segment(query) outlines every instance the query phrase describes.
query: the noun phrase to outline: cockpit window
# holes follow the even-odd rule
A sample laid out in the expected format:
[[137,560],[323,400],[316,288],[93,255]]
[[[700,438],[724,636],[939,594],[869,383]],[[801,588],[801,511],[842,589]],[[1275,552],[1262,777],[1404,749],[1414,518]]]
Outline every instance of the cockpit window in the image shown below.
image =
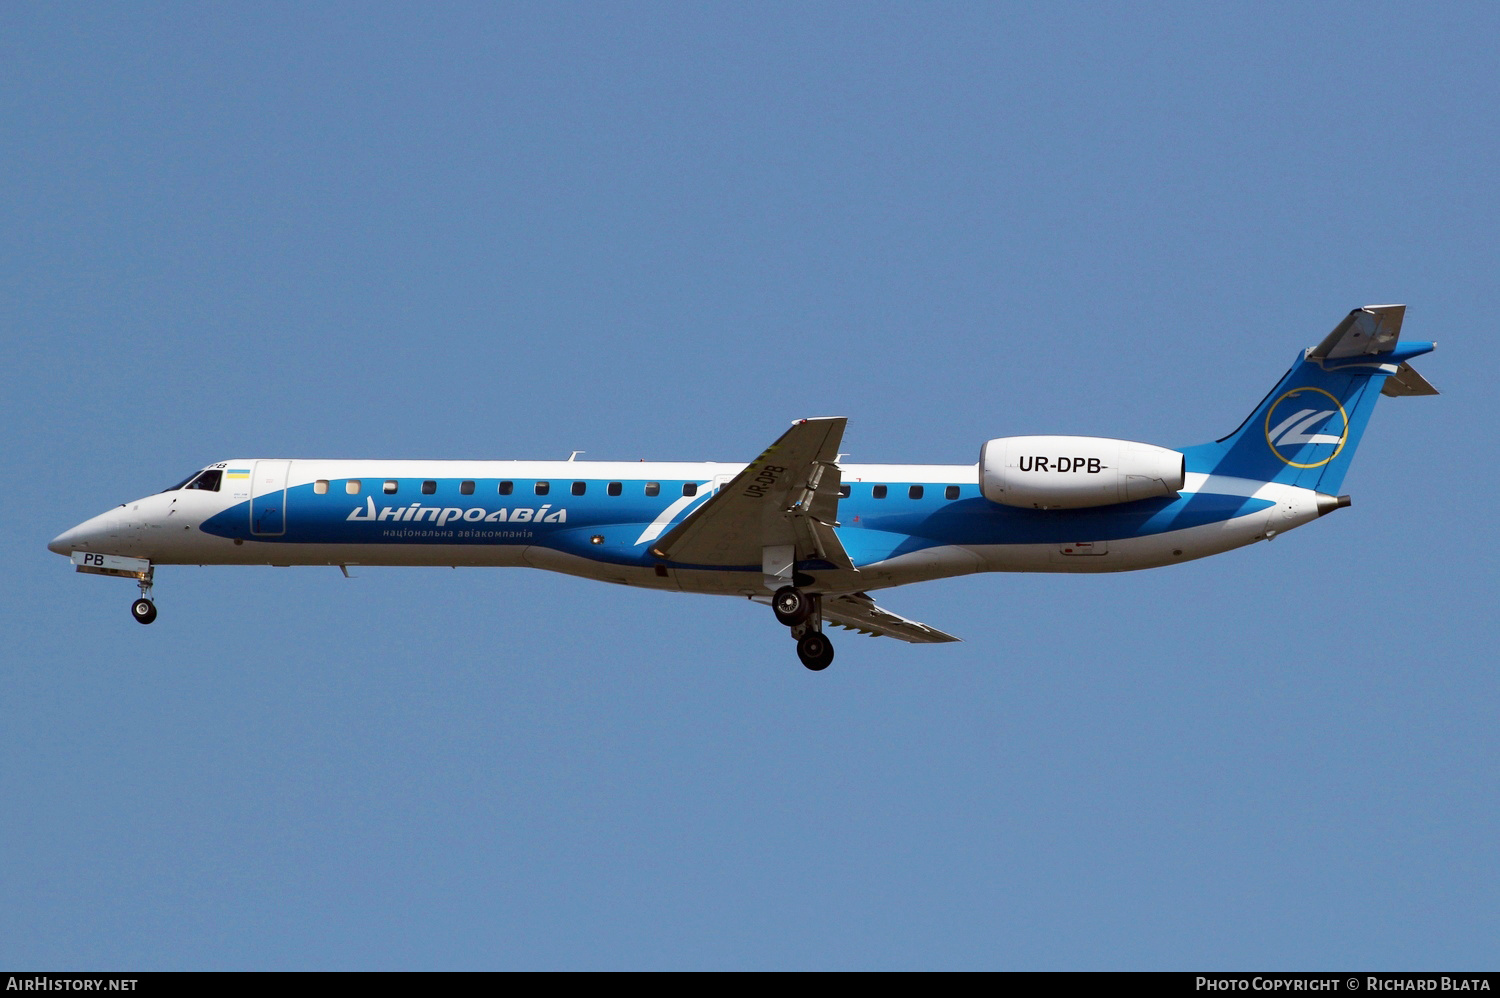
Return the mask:
[[223,472],[220,468],[203,471],[184,487],[189,490],[196,490],[219,491]]
[[178,483],[162,491],[166,492],[184,489],[200,489],[212,491],[219,491],[223,473],[221,469],[211,469],[194,473]]

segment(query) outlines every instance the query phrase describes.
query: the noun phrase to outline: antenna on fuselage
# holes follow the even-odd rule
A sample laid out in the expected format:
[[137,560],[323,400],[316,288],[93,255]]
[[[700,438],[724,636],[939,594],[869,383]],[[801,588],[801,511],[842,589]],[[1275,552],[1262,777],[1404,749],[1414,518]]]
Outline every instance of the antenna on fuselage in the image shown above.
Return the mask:
[[573,462],[579,454],[587,452],[583,450],[574,450],[568,459],[568,462]]

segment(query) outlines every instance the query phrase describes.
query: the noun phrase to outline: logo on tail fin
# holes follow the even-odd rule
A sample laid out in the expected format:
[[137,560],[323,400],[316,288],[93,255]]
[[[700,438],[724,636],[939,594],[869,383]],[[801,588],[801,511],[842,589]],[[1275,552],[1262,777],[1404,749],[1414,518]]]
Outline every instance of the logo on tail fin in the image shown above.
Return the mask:
[[1337,457],[1347,440],[1349,427],[1348,417],[1341,403],[1330,393],[1319,388],[1303,387],[1285,393],[1267,409],[1265,428],[1267,443],[1273,453],[1284,463],[1297,468],[1315,468],[1325,465]]

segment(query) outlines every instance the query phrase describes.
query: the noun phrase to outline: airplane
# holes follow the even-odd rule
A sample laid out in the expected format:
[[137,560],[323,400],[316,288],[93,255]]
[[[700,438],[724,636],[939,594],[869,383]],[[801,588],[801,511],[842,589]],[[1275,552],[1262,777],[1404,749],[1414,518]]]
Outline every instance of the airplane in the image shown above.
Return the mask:
[[1239,428],[1218,441],[1177,449],[1108,438],[1051,435],[1003,437],[986,442],[975,465],[864,465],[839,462],[845,417],[801,418],[749,464],[564,461],[470,461],[242,459],[215,462],[162,492],[119,505],[62,533],[47,545],[83,573],[133,578],[141,591],[131,613],[143,625],[157,619],[151,591],[157,565],[224,564],[354,566],[524,566],[643,588],[735,596],[766,604],[795,640],[799,659],[811,671],[826,669],[835,654],[825,624],[921,644],[960,639],[878,606],[868,593],[910,583],[982,572],[1112,572],[1172,565],[1269,539],[1350,504],[1338,491],[1378,397],[1438,394],[1408,363],[1436,345],[1398,342],[1405,305],[1372,305],[1353,310],[1316,346],[1306,350]]

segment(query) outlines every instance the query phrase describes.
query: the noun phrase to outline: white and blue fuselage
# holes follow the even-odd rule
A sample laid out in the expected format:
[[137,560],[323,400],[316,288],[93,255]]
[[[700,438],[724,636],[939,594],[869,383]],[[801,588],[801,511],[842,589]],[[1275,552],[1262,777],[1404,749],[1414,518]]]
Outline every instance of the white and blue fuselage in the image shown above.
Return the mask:
[[[278,460],[240,459],[213,464],[197,477],[210,479],[123,504],[62,534],[50,545],[56,552],[95,551],[147,559],[157,565],[248,564],[537,567],[617,583],[692,592],[754,596],[764,593],[761,561],[729,566],[669,563],[651,554],[652,543],[684,520],[748,466],[713,463]],[[978,572],[1101,572],[1149,568],[1227,551],[1308,522],[1333,507],[1314,489],[1190,472],[1180,496],[1077,510],[1020,509],[997,505],[980,495],[977,465],[843,465],[836,534],[858,573],[844,580],[831,568],[817,572],[828,589],[870,590]]]
[[171,489],[120,505],[64,532],[48,545],[87,572],[136,578],[143,591],[132,612],[144,624],[157,616],[148,597],[156,565],[227,564],[533,567],[624,585],[751,598],[769,604],[796,637],[803,664],[819,670],[833,659],[823,622],[915,642],[951,641],[953,636],[875,605],[868,592],[910,583],[981,572],[1114,572],[1156,567],[1216,554],[1275,536],[1349,503],[1336,494],[1378,396],[1435,393],[1407,362],[1433,345],[1398,343],[1404,306],[1370,306],[1352,311],[1318,346],[1306,351],[1239,429],[1219,441],[1175,450],[1103,437],[1006,437],[987,442],[977,465],[854,465],[837,461],[844,418],[801,419],[749,464],[704,463],[237,459],[214,463]]

